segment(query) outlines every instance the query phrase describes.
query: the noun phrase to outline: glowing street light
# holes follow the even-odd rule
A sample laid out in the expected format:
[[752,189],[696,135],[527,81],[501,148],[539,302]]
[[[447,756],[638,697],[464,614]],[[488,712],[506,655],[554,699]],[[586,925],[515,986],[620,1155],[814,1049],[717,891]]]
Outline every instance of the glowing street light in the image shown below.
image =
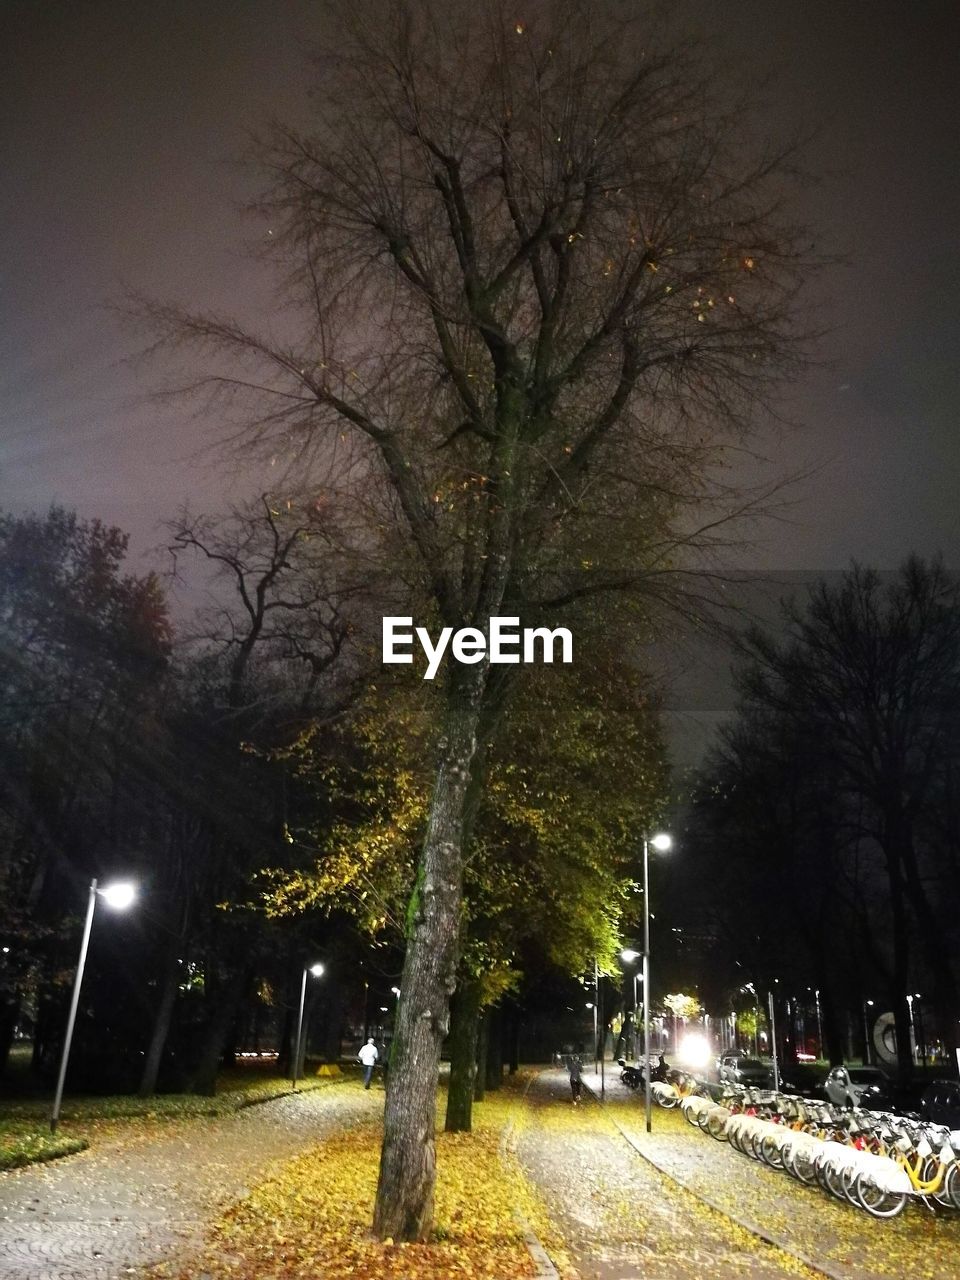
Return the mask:
[[324,974],[324,966],[319,962],[303,968],[294,1058],[292,1078],[294,1091],[301,1073],[301,1046],[307,979],[308,973],[317,979]]
[[121,911],[128,909],[136,899],[136,887],[131,881],[116,881],[103,887],[99,892],[104,901],[111,909]]
[[54,1101],[51,1112],[50,1125],[51,1132],[55,1133],[58,1125],[68,1063],[90,937],[98,894],[102,897],[107,906],[114,910],[122,911],[131,906],[136,897],[136,889],[132,882],[126,881],[111,882],[102,888],[98,888],[98,882],[95,877],[90,883],[86,916],[61,1059]]

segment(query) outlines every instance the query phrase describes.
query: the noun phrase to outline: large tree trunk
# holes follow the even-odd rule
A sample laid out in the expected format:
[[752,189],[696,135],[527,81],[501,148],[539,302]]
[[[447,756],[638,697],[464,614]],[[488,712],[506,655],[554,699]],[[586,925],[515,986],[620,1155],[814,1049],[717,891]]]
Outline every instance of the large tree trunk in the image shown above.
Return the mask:
[[515,1004],[511,1009],[509,1039],[509,1048],[508,1071],[511,1076],[517,1074],[519,1067],[519,1056],[521,1021],[520,1009]]
[[248,968],[233,974],[222,984],[218,984],[214,1010],[205,1030],[196,1066],[191,1074],[187,1092],[213,1097],[216,1092],[216,1079],[224,1049],[230,1035],[238,1007],[248,985],[250,974]]
[[932,906],[917,859],[911,826],[906,818],[900,815],[895,829],[898,842],[898,861],[903,868],[905,892],[909,898],[917,927],[917,939],[929,972],[934,1012],[944,1051],[951,1061],[958,1043],[957,1019],[960,1008],[954,965],[953,950]]
[[170,1031],[179,983],[179,961],[173,949],[166,960],[161,997],[155,1016],[153,1028],[138,1089],[139,1097],[149,1097],[155,1093],[163,1054]]
[[8,1063],[13,1041],[14,1030],[19,1017],[21,998],[18,990],[0,999],[0,1077],[5,1073]]
[[477,1049],[480,1014],[480,986],[476,981],[461,980],[458,984],[451,1006],[450,1043],[451,1058],[449,1087],[445,1123],[447,1132],[470,1132],[472,1127],[472,1107],[477,1066]]
[[479,1022],[476,1053],[477,1067],[474,1078],[474,1101],[479,1102],[484,1100],[486,1087],[486,1061],[489,1044],[489,1010],[485,1009],[481,1012]]
[[451,668],[440,757],[420,865],[408,915],[408,935],[386,1101],[383,1142],[373,1228],[378,1238],[421,1242],[428,1238],[433,1222],[435,1171],[435,1104],[440,1052],[447,1029],[450,997],[455,985],[462,890],[462,837],[466,789],[476,745],[476,733],[484,674],[481,666]]
[[890,865],[890,877],[894,982],[892,995],[897,1047],[898,1076],[900,1087],[908,1085],[913,1075],[913,1058],[908,1005],[906,999],[909,977],[909,949],[907,916],[898,869]]
[[501,1005],[495,1006],[487,1011],[488,1041],[485,1065],[487,1091],[495,1091],[501,1089],[503,1076],[503,1015]]

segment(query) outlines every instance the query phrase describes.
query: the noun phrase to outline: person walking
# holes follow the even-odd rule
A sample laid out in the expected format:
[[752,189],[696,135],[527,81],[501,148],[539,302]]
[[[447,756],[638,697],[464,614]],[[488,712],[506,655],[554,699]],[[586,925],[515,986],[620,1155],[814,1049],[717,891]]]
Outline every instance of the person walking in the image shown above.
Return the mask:
[[364,1089],[369,1090],[375,1065],[379,1057],[379,1053],[372,1036],[361,1048],[358,1054],[358,1058],[364,1069]]
[[566,1064],[569,1075],[573,1106],[577,1106],[580,1102],[582,1091],[582,1063],[578,1053],[573,1053],[567,1056]]

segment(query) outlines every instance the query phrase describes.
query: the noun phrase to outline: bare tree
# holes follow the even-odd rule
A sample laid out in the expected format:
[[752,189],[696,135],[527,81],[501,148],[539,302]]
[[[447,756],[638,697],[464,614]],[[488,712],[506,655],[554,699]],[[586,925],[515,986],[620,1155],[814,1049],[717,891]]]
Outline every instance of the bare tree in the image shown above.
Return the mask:
[[926,963],[941,1042],[948,1051],[956,1047],[960,996],[955,959],[955,919],[947,904],[955,901],[957,880],[949,837],[936,815],[949,791],[949,780],[960,758],[960,589],[941,563],[910,558],[886,588],[877,573],[855,565],[836,590],[820,582],[805,608],[784,606],[786,636],[782,643],[757,631],[747,641],[746,691],[755,702],[816,741],[819,770],[828,762],[829,778],[820,780],[821,791],[846,798],[848,807],[858,815],[857,833],[879,849],[886,874],[893,970],[892,981],[900,1073],[906,1079],[912,1070],[911,1027],[908,990],[912,912],[917,949]]
[[[213,566],[215,578],[226,584],[227,596],[199,613],[196,636],[223,653],[226,663],[225,708],[231,713],[255,716],[258,710],[251,705],[247,679],[254,658],[301,672],[298,680],[284,679],[280,695],[289,703],[288,714],[299,719],[330,715],[349,703],[353,690],[343,651],[353,628],[349,610],[362,595],[355,579],[344,576],[337,535],[311,506],[263,493],[253,502],[232,510],[225,518],[191,516],[184,511],[170,526],[169,548],[175,576],[185,551],[196,554]],[[336,692],[323,681],[340,658]],[[267,687],[260,671],[260,695]]]
[[[792,309],[804,250],[781,214],[783,156],[750,156],[740,112],[725,108],[689,53],[659,49],[649,13],[620,21],[616,5],[567,0],[501,9],[499,3],[413,1],[366,4],[324,57],[316,133],[277,129],[264,153],[272,184],[263,205],[290,297],[280,340],[220,317],[157,304],[149,310],[162,340],[200,345],[214,363],[197,389],[243,402],[234,446],[290,461],[343,446],[353,448],[354,509],[365,521],[367,545],[395,556],[412,596],[446,626],[478,625],[504,612],[530,620],[603,593],[673,592],[688,545],[711,539],[724,445],[742,441],[757,409],[798,356]],[[462,873],[462,822],[470,768],[489,690],[487,665],[448,668],[433,798],[411,909],[374,1226],[380,1237],[422,1241],[430,1232],[433,1211],[435,1082],[456,968]]]

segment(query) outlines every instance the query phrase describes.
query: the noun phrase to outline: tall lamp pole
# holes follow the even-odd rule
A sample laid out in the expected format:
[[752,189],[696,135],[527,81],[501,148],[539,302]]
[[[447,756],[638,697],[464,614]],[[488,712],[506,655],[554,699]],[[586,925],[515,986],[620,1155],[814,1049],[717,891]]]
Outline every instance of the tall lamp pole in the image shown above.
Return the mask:
[[301,1045],[304,1015],[307,980],[308,973],[318,978],[324,973],[324,966],[318,962],[310,966],[303,966],[296,1037],[292,1076],[293,1087],[295,1091],[300,1076],[301,1058]]
[[647,1134],[652,1131],[652,1111],[650,1045],[650,1008],[651,1000],[650,965],[649,850],[651,844],[656,851],[667,852],[672,846],[672,837],[666,833],[658,833],[648,840],[644,835],[643,844],[644,918],[643,971],[644,1009],[645,1113],[645,1125]]
[[98,893],[107,905],[115,910],[123,910],[130,906],[136,896],[136,890],[131,882],[114,882],[99,890],[97,878],[92,878],[89,888],[87,910],[61,1058],[55,1096],[51,1112],[50,1123],[51,1133],[55,1133],[58,1125],[67,1070],[85,966]]

